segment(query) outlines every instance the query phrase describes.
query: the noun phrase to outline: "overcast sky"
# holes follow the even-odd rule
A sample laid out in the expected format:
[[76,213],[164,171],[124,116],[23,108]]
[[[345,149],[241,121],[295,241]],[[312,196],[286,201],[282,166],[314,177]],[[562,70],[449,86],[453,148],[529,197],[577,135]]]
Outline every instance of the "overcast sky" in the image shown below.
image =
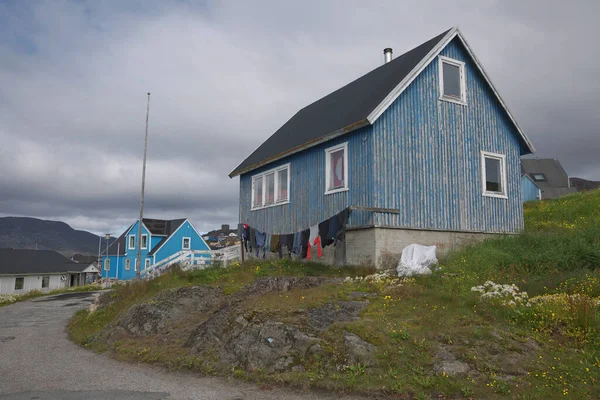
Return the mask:
[[145,216],[157,218],[189,217],[201,232],[216,228],[222,223],[237,224],[239,178],[229,179],[227,174],[298,110],[382,64],[382,48],[393,47],[396,56],[458,24],[518,121],[537,149],[536,157],[557,157],[570,175],[600,181],[600,62],[599,29],[600,1],[382,1],[193,1],[0,1],[0,215],[20,215],[65,221],[77,229],[117,234],[138,216],[147,91],[151,93]]

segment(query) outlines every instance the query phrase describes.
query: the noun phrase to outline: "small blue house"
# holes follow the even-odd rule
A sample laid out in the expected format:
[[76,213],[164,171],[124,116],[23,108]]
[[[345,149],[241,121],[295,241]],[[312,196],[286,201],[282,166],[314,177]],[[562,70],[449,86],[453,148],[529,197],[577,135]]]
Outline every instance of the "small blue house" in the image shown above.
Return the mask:
[[384,64],[352,82],[302,109],[271,136],[230,173],[230,177],[240,176],[240,221],[260,231],[275,234],[295,233],[326,220],[347,208],[351,209],[345,240],[345,262],[349,264],[369,263],[380,267],[395,266],[404,246],[413,243],[437,246],[441,254],[465,242],[483,239],[491,234],[520,232],[524,225],[521,192],[520,156],[533,153],[535,148],[517,123],[461,32],[456,26],[394,59],[391,49],[384,49]]
[[530,201],[541,200],[541,190],[534,181],[528,174],[523,174],[521,179],[522,183],[522,191],[521,189],[523,203]]
[[144,218],[142,224],[142,230],[141,239],[138,238],[138,228],[139,220],[133,224],[115,241],[108,248],[108,257],[105,250],[102,255],[102,277],[111,279],[128,280],[136,277],[137,265],[137,255],[138,245],[141,245],[141,273],[153,266],[176,258],[185,260],[194,264],[202,262],[210,258],[210,249],[201,236],[188,219],[165,220]]

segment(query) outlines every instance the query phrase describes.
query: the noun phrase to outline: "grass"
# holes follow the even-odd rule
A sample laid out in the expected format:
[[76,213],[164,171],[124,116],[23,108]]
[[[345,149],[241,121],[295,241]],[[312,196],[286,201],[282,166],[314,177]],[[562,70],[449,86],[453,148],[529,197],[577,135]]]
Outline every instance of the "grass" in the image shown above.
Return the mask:
[[0,307],[15,303],[16,302],[27,300],[43,296],[53,295],[65,293],[76,292],[80,292],[97,291],[103,289],[98,285],[90,284],[88,285],[78,286],[67,288],[61,289],[57,289],[50,291],[46,292],[39,290],[35,290],[29,291],[23,294],[10,294],[0,295]]
[[[169,367],[195,370],[210,374],[225,374],[262,383],[277,384],[351,392],[375,393],[396,398],[513,398],[522,399],[555,398],[591,399],[600,397],[600,191],[573,194],[558,200],[525,204],[525,230],[521,235],[501,237],[468,247],[442,260],[439,268],[431,276],[366,282],[358,279],[341,284],[328,284],[315,288],[278,293],[247,299],[244,312],[248,319],[273,319],[303,327],[302,311],[325,303],[346,300],[354,291],[374,293],[358,321],[335,324],[320,334],[324,354],[310,355],[297,362],[302,368],[292,372],[268,374],[264,371],[249,372],[235,368],[225,371],[212,366],[210,354],[203,358],[185,352],[177,340],[148,338],[124,341],[109,347],[90,342],[91,338],[136,303],[146,301],[163,289],[198,284],[221,286],[227,294],[237,292],[245,285],[262,276],[295,275],[363,276],[373,271],[366,269],[334,269],[318,264],[277,261],[251,262],[225,269],[215,268],[187,273],[176,271],[149,282],[127,284],[110,293],[114,301],[94,313],[79,312],[71,322],[70,331],[74,341],[98,350],[108,350],[121,359],[159,363]],[[377,346],[377,366],[349,363],[342,336],[344,329]],[[513,296],[486,300],[471,289],[489,280],[501,284],[514,284],[529,294],[529,300],[504,306]],[[451,376],[435,368],[440,350],[448,351],[471,369],[467,375]]]

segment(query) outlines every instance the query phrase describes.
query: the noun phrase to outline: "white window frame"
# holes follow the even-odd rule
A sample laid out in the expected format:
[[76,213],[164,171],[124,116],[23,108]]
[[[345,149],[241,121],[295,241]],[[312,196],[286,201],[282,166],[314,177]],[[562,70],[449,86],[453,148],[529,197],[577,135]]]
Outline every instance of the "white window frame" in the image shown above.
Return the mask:
[[[348,153],[348,141],[325,149],[326,166],[325,171],[325,195],[337,193],[347,191],[349,190],[348,162],[349,158]],[[344,186],[339,188],[330,189],[331,164],[331,153],[341,150],[342,148],[344,151]]]
[[110,271],[110,258],[107,257],[104,261],[104,270],[106,271]]
[[[190,250],[191,248],[191,237],[183,237],[182,240],[182,249],[185,250]],[[189,246],[186,248],[184,245],[186,238],[188,241]]]
[[[50,285],[50,276],[42,276],[41,288],[44,289],[48,289]],[[47,281],[48,285],[44,287],[44,280],[47,279]]]
[[134,260],[134,271],[136,271],[137,273],[138,261],[136,257]]
[[[508,199],[507,195],[506,174],[506,164],[505,155],[502,154],[489,152],[485,151],[481,151],[481,160],[482,182],[482,186],[483,196],[499,198]],[[493,192],[487,191],[486,184],[486,169],[485,162],[486,158],[494,159],[500,161],[501,182],[502,188],[502,192]]]
[[[439,62],[438,66],[439,74],[439,79],[440,95],[439,100],[446,101],[467,106],[466,76],[465,62],[464,62],[447,57],[443,56],[438,56]],[[459,67],[460,81],[461,98],[459,99],[452,96],[446,96],[444,93],[443,70],[443,65],[444,63]]]
[[147,269],[151,266],[150,265],[151,260],[148,258],[146,258],[145,261],[145,269]]
[[131,260],[130,258],[126,258],[125,261],[125,270],[128,271],[131,269]]
[[[14,290],[16,291],[20,291],[24,290],[25,286],[25,277],[23,276],[17,276],[16,278],[15,276],[14,286]],[[22,279],[23,284],[21,288],[19,289],[17,289],[17,280],[20,280],[18,279]]]
[[[251,211],[272,207],[284,205],[290,203],[291,164],[288,163],[252,176],[251,181],[252,185],[251,196]],[[267,189],[266,176],[273,173],[275,181],[274,190],[274,203],[270,204],[265,204],[267,196],[266,189]],[[279,191],[279,173],[287,169],[287,200],[279,200],[280,189]],[[262,204],[254,204],[255,192],[255,187],[254,183],[257,178],[262,178]]]
[[[128,249],[130,250],[134,250],[135,248],[135,235],[129,235],[128,240]],[[133,246],[131,245],[132,239],[133,237]]]
[[148,235],[146,234],[142,234],[141,237],[141,241],[140,245],[143,245],[144,241],[143,239],[145,238],[146,244],[146,245],[141,247],[141,249],[147,249],[148,247]]

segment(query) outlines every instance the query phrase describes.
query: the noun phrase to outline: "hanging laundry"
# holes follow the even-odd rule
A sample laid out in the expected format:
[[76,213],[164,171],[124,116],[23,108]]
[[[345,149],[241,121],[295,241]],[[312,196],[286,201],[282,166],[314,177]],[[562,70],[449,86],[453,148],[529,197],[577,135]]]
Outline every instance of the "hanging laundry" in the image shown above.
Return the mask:
[[310,259],[311,257],[311,249],[317,249],[317,255],[319,258],[322,257],[321,237],[317,236],[311,244],[309,241],[309,245],[307,251],[307,257],[305,258]]
[[299,243],[299,254],[302,258],[306,258],[309,245],[308,246],[310,235],[310,231],[311,230],[307,229],[300,233]]
[[280,235],[276,234],[272,234],[270,240],[270,251],[274,253],[279,252],[280,239]]
[[250,228],[248,224],[243,224],[242,227],[242,239],[245,251],[246,252],[252,252],[252,247],[250,244]]
[[279,252],[279,257],[282,258],[283,256],[283,248],[286,247],[287,249],[288,255],[292,256],[291,255],[294,237],[294,235],[292,234],[287,234],[283,235],[280,235]]
[[[249,231],[250,232],[249,235],[250,249],[255,248],[257,247],[256,242],[256,231],[255,229],[251,227]],[[251,249],[250,251],[252,251]]]
[[333,240],[330,241],[328,236],[329,226],[329,219],[318,224],[319,236],[321,240],[321,244],[322,248],[326,247],[327,246],[332,243],[333,243]]
[[329,244],[334,243],[336,239],[339,229],[340,229],[339,214],[336,214],[336,215],[330,218],[329,221],[329,227],[327,235],[327,239],[329,242]]
[[256,257],[259,257],[259,250],[262,246],[263,250],[263,259],[264,257],[264,249],[265,245],[266,233],[257,230],[255,231],[256,243]]
[[295,255],[300,255],[301,232],[297,232],[293,234],[293,238],[292,249],[291,248],[292,253],[297,254]]
[[318,248],[319,258],[321,255],[321,249],[320,242],[318,225],[314,225],[310,227],[310,233],[307,250],[307,254],[306,258],[309,259],[311,258],[311,251],[316,245],[317,239],[319,239],[318,242]]

